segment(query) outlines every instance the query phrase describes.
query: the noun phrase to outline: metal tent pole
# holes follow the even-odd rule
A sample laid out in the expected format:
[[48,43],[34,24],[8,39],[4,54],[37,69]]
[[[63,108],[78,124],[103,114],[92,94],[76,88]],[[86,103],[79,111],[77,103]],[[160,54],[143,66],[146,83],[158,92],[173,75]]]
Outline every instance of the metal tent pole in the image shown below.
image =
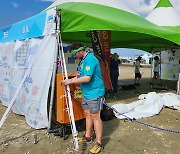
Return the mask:
[[[67,88],[68,104],[68,112],[70,120],[71,125],[71,129],[73,138],[74,146],[75,146],[75,150],[77,151],[79,150],[78,139],[78,133],[76,129],[75,121],[74,117],[73,106],[70,92],[70,88],[68,84],[66,87]],[[65,78],[68,79],[67,69],[65,59],[63,48],[61,33],[61,31],[60,29],[59,38],[61,49],[61,54],[62,58],[63,68],[65,74]],[[61,19],[57,20],[60,21],[60,20]]]
[[177,95],[180,95],[180,74],[179,72],[179,77],[177,83]]
[[[152,55],[151,59],[152,57],[151,62],[151,80],[153,78],[153,64],[154,62],[153,57],[154,51],[152,47]],[[153,81],[151,81],[151,82],[152,82]]]
[[[68,108],[70,116],[70,120],[71,124],[72,133],[75,149],[77,152],[79,148],[78,142],[78,138],[77,136],[78,134],[76,128],[75,121],[74,117],[73,108],[72,102],[71,95],[69,92],[70,92],[70,88],[68,84],[66,87],[68,92],[67,92],[68,98],[69,108]],[[61,49],[62,59],[64,70],[66,80],[67,78],[68,80],[68,77],[66,65],[64,53],[63,48],[61,36],[61,32],[60,34],[60,39]]]
[[52,112],[54,98],[55,82],[56,76],[57,66],[57,62],[59,47],[58,49],[59,41],[59,22],[58,20],[59,16],[58,18],[59,14],[59,10],[56,9],[56,13],[55,18],[56,26],[55,33],[57,42],[56,45],[54,59],[53,67],[52,78],[51,87],[52,85],[51,90],[50,103],[49,114],[48,129],[49,132],[51,129]]
[[161,61],[161,50],[160,53],[160,81],[161,79],[161,64],[162,66]]

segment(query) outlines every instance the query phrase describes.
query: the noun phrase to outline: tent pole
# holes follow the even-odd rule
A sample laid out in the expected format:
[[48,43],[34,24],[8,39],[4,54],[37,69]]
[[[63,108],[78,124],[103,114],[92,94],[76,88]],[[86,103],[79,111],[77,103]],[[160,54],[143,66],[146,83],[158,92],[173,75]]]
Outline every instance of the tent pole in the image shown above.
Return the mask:
[[179,77],[177,83],[177,95],[180,95],[180,74],[179,72]]
[[161,50],[160,53],[160,81],[161,79],[161,65],[162,67],[161,60]]
[[[152,47],[152,53],[151,66],[151,80],[153,78],[153,61],[154,63],[153,57],[154,51]],[[153,81],[151,81],[151,82],[152,82]]]
[[56,11],[55,20],[56,24],[55,33],[57,42],[56,45],[54,58],[53,69],[52,76],[51,87],[52,85],[51,89],[50,104],[49,110],[49,114],[48,118],[49,116],[48,127],[48,132],[50,132],[51,128],[52,112],[53,105],[54,99],[55,83],[56,76],[57,66],[57,61],[59,49],[59,20],[58,22],[59,16],[59,9],[58,11],[56,7]]
[[[70,92],[70,88],[68,84],[66,87],[67,91],[68,101],[68,112],[69,116],[70,120],[69,118],[71,124],[71,128],[73,139],[74,144],[75,148],[75,149],[77,152],[79,148],[78,141],[78,133],[76,129],[74,114],[73,110],[73,106]],[[62,61],[64,71],[65,75],[65,78],[68,79],[67,69],[65,59],[63,48],[62,40],[61,35],[61,31],[60,29],[60,34],[59,36],[61,49]],[[59,19],[58,21],[60,21]]]
[[[74,116],[73,109],[72,101],[70,92],[70,88],[69,85],[66,86],[67,90],[68,100],[69,108],[68,108],[70,116],[69,116],[70,118],[71,128],[74,144],[76,152],[77,151],[78,151],[79,148],[77,135],[78,135],[76,128]],[[60,39],[61,49],[62,59],[64,70],[66,80],[67,78],[68,80],[68,77],[66,65],[64,53],[63,48],[61,36],[61,32],[60,34]]]

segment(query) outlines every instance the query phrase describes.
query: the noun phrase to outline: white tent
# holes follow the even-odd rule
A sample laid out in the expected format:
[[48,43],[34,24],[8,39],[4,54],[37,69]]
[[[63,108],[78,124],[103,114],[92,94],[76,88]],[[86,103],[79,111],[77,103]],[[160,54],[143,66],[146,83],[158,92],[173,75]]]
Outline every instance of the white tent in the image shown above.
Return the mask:
[[[169,0],[160,0],[154,9],[146,18],[148,20],[153,23],[170,29],[176,27],[180,26],[180,13],[178,13]],[[174,80],[178,80],[180,69],[180,49],[179,49],[173,48],[175,49],[168,49],[159,53],[156,54],[157,56],[158,54],[161,59],[161,79]]]
[[146,63],[149,63],[149,59],[153,56],[150,54],[145,53],[145,54],[142,55],[142,59],[144,59]]
[[172,5],[169,0],[160,0],[159,2],[154,9],[154,10],[145,18],[149,21],[160,26],[180,26],[180,15]]

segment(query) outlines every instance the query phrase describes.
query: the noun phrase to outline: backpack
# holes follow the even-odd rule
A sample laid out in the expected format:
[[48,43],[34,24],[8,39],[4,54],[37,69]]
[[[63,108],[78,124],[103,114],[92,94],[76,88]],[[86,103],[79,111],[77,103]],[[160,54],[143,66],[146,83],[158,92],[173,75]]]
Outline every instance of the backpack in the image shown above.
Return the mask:
[[114,119],[113,118],[114,114],[112,109],[103,104],[103,109],[101,111],[100,116],[102,121],[106,121]]

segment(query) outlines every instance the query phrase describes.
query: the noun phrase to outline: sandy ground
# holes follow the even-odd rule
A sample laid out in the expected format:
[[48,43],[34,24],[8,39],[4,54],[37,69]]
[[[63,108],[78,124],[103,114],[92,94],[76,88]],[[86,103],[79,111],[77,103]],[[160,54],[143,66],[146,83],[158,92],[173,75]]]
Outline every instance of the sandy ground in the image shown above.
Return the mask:
[[[124,120],[120,120],[114,117],[113,120],[103,122],[104,127],[103,138],[104,150],[100,153],[107,154],[180,154],[180,134],[162,131],[160,130],[152,129],[146,126],[138,124],[139,123]],[[73,149],[72,137],[71,135],[65,140],[59,136],[55,136],[52,134],[48,134],[46,129],[36,130],[27,125],[25,120],[23,116],[16,115],[11,112],[4,124],[0,130],[0,153],[7,154],[37,154],[76,153]],[[168,87],[168,90],[152,89],[149,83],[150,81],[150,67],[143,67],[142,70],[143,74],[140,86],[136,86],[136,89],[128,90],[124,90],[120,88],[123,85],[133,84],[134,74],[134,69],[132,66],[128,66],[120,65],[119,90],[115,100],[112,96],[111,96],[106,99],[106,101],[110,106],[119,102],[124,103],[130,103],[134,101],[138,100],[138,96],[143,93],[147,93],[151,91],[155,91],[159,93],[166,92],[171,92],[175,93],[176,86],[175,82],[162,81],[162,84]],[[157,115],[152,117],[141,119],[139,121],[147,123],[151,125],[172,130],[180,131],[180,111],[167,108],[165,108]],[[0,117],[2,117],[6,109],[7,108],[0,104]],[[84,153],[88,153],[88,151],[93,144],[87,146]],[[34,142],[37,136],[37,143]],[[84,133],[82,130],[80,133],[80,135]]]

